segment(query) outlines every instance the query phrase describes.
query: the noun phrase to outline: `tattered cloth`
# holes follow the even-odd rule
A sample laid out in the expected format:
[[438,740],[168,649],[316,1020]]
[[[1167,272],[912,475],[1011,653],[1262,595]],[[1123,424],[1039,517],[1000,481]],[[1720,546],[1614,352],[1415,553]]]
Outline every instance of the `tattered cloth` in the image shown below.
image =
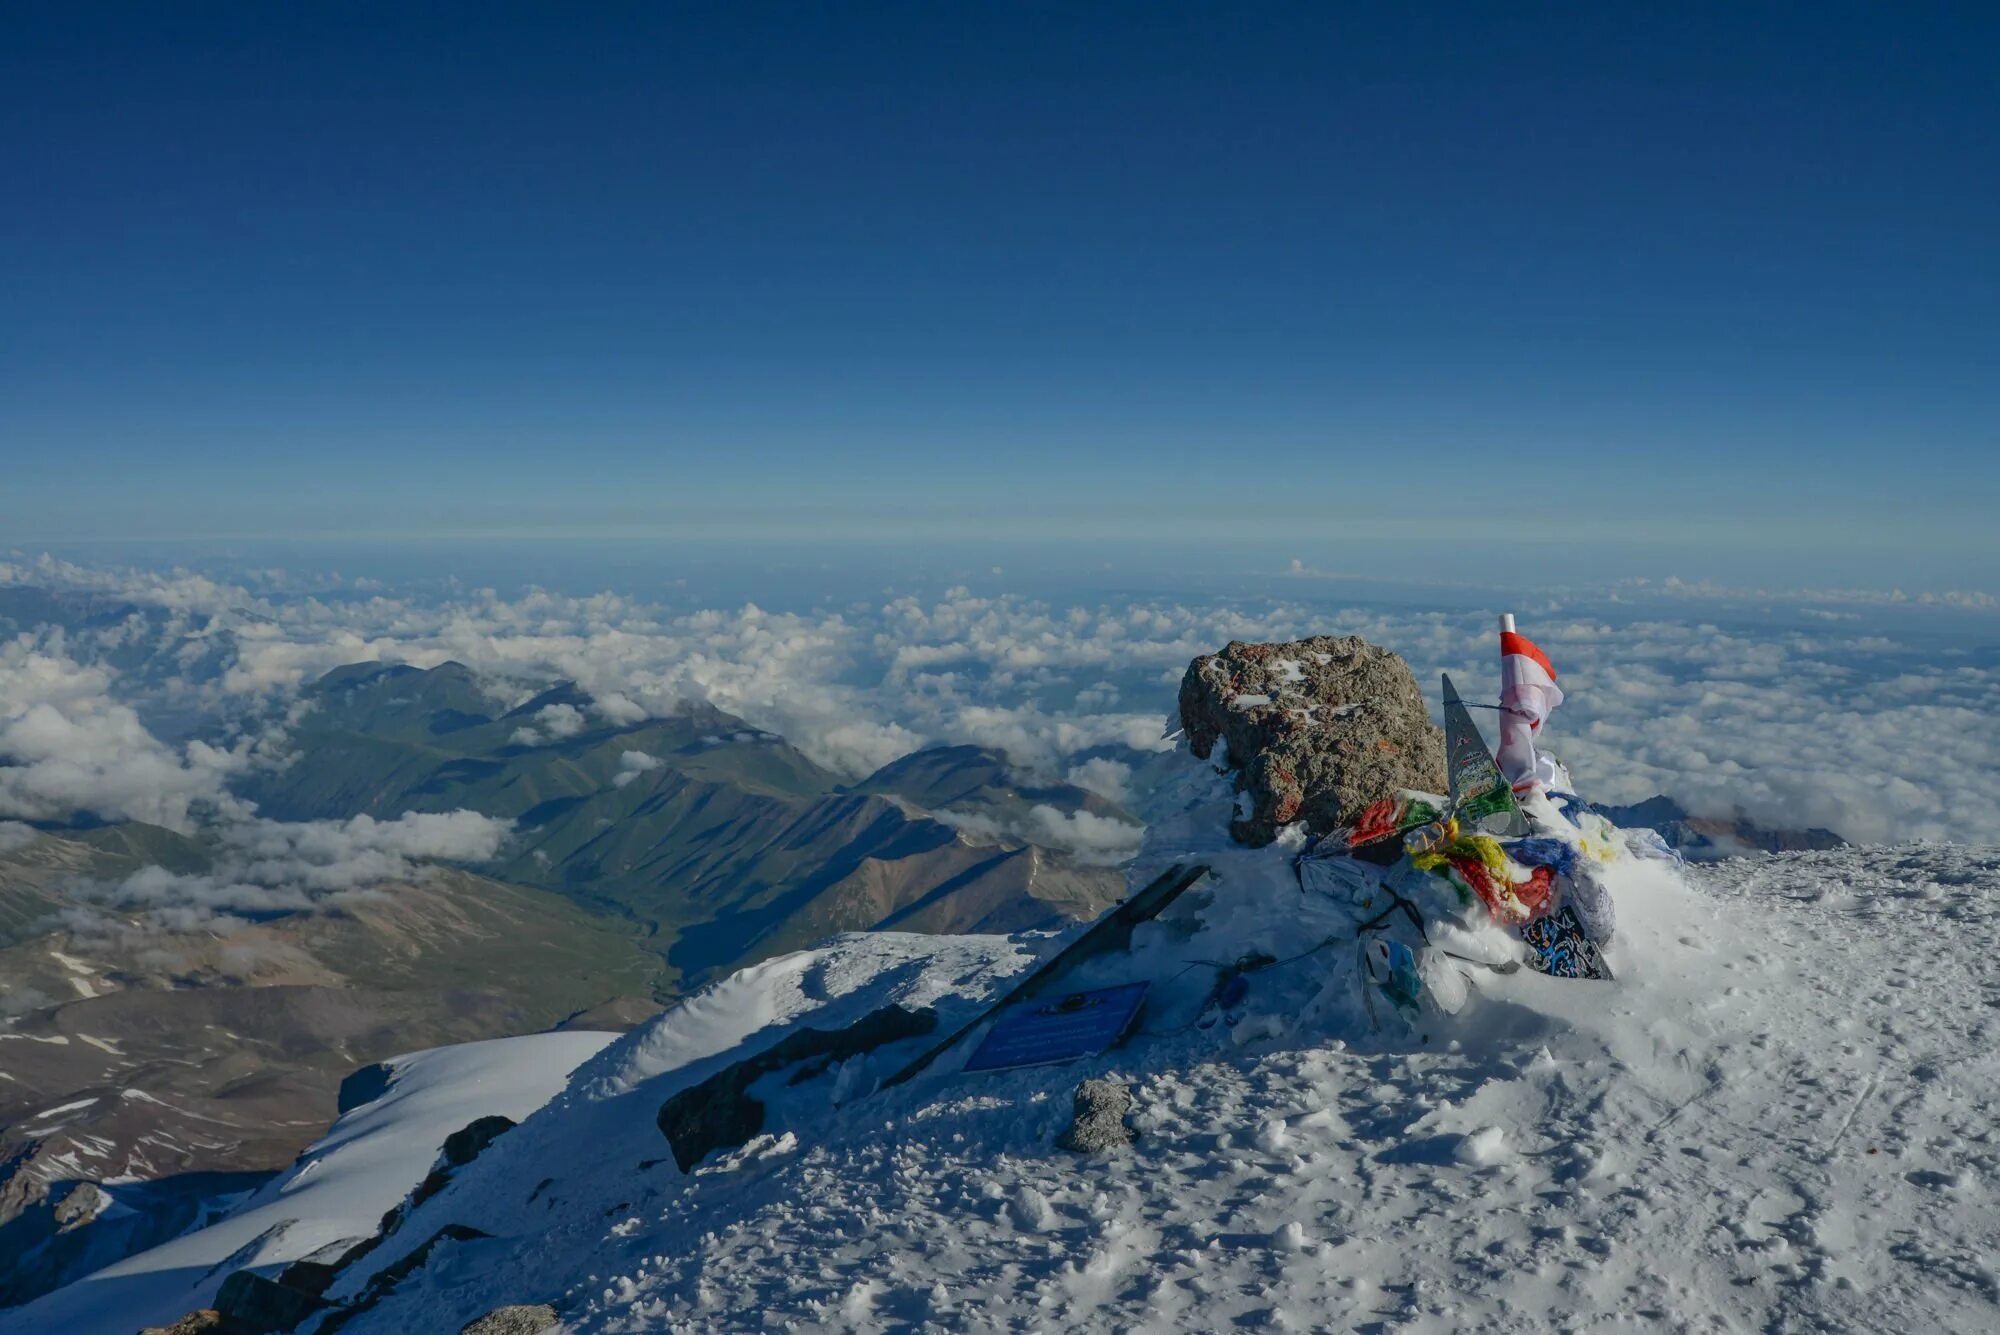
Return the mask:
[[1441,876],[1456,889],[1465,903],[1476,897],[1497,921],[1518,926],[1553,909],[1557,869],[1552,865],[1526,866],[1508,854],[1521,843],[1556,845],[1558,840],[1522,840],[1509,847],[1490,835],[1461,833],[1455,823],[1446,828],[1445,837],[1425,850],[1411,853],[1411,864],[1418,869]]
[[1337,839],[1349,847],[1356,847],[1374,842],[1440,821],[1444,814],[1445,801],[1432,795],[1407,789],[1398,791],[1394,796],[1377,800],[1364,809],[1353,826],[1337,833]]
[[1542,836],[1516,840],[1504,846],[1506,854],[1515,862],[1530,868],[1547,867],[1558,876],[1567,878],[1574,874],[1579,856],[1577,848],[1569,843],[1557,838]]

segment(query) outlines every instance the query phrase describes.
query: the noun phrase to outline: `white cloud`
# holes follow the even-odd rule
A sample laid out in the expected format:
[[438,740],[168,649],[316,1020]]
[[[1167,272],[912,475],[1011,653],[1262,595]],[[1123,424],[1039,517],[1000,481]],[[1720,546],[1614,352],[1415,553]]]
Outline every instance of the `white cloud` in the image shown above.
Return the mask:
[[549,741],[563,739],[577,735],[585,729],[587,721],[583,713],[574,706],[564,703],[556,703],[544,707],[533,716],[534,723],[517,728],[510,735],[510,742],[516,745],[537,746]]
[[1072,852],[1082,861],[1106,864],[1121,862],[1137,853],[1144,827],[1081,810],[1065,814],[1052,806],[1038,805],[1031,809],[1029,830],[1032,842]]
[[613,727],[629,726],[645,720],[649,714],[643,706],[614,690],[608,690],[594,698],[593,703],[598,713]]
[[110,820],[140,820],[182,831],[190,829],[197,807],[232,809],[238,805],[223,790],[224,777],[244,764],[246,755],[192,740],[176,751],[153,737],[132,707],[112,699],[113,672],[105,666],[79,663],[67,655],[60,634],[39,640],[24,635],[0,647],[0,818],[63,821],[85,811]]
[[613,779],[614,786],[622,788],[633,781],[642,773],[658,770],[664,767],[664,761],[647,753],[635,750],[627,750],[621,753],[618,772]]
[[1138,850],[1144,827],[1085,811],[1065,813],[1048,804],[1036,804],[1020,822],[1003,821],[987,814],[946,810],[933,813],[937,820],[956,829],[974,842],[1030,843],[1068,853],[1085,865],[1114,865],[1132,857]]
[[362,815],[343,821],[283,822],[248,820],[221,829],[221,848],[211,871],[186,875],[150,865],[118,882],[78,887],[76,896],[110,909],[147,914],[155,925],[177,931],[191,930],[212,918],[242,914],[305,911],[340,903],[344,897],[424,875],[428,861],[481,862],[496,856],[511,829],[511,823],[463,810],[444,813],[409,813],[389,822]]
[[1071,768],[1065,776],[1067,782],[1120,804],[1128,804],[1131,800],[1132,767],[1126,763],[1105,757],[1093,757]]
[[[169,620],[76,633],[65,648],[13,649],[0,668],[36,678],[24,651],[58,660],[60,673],[93,672],[115,636],[128,648],[147,634],[215,657],[207,677],[190,668],[174,685],[177,706],[282,699],[317,672],[357,659],[433,666],[455,658],[514,696],[558,678],[576,680],[614,724],[704,701],[782,735],[836,773],[853,778],[924,745],[967,742],[1003,748],[1023,770],[1113,793],[1124,783],[1104,751],[1154,749],[1172,717],[1175,684],[1189,659],[1231,640],[1354,632],[1405,654],[1434,700],[1438,670],[1448,668],[1470,696],[1491,698],[1495,668],[1490,609],[1442,611],[1341,605],[1337,586],[1304,566],[1273,585],[1284,597],[1065,604],[958,589],[810,612],[770,612],[756,605],[678,613],[611,593],[578,598],[535,590],[513,599],[482,589],[443,603],[385,592],[341,601],[283,594],[268,573],[234,586],[185,572],[119,574],[31,561],[14,578],[87,588],[159,609]],[[1570,697],[1546,735],[1591,797],[1631,801],[1661,790],[1715,815],[1740,809],[1767,823],[1827,825],[1851,837],[1989,837],[2000,824],[2000,745],[1988,720],[2000,714],[2000,675],[1982,659],[1953,658],[1934,628],[1984,625],[1986,594],[1734,589],[1672,581],[1625,585],[1587,605],[1573,592],[1517,601],[1525,625],[1555,658]],[[215,796],[238,755],[152,742],[110,690],[128,684],[105,676],[66,696],[44,668],[37,685],[0,684],[0,726],[22,725],[17,747],[41,758],[0,773],[0,817],[34,818],[86,796],[109,813],[184,822]],[[1761,600],[1793,613],[1795,629],[1773,629],[1734,605]],[[545,710],[530,725],[536,737],[555,736]]]
[[564,739],[578,734],[584,729],[586,722],[583,713],[573,706],[565,703],[558,703],[547,706],[538,712],[535,716],[541,728],[551,739]]
[[301,879],[314,889],[345,889],[370,880],[407,874],[409,863],[415,860],[483,861],[494,857],[511,829],[511,823],[465,809],[439,813],[408,812],[394,820],[379,820],[364,814],[341,821],[280,822],[262,821],[232,827],[225,839],[242,858],[248,874],[263,878],[267,873]]

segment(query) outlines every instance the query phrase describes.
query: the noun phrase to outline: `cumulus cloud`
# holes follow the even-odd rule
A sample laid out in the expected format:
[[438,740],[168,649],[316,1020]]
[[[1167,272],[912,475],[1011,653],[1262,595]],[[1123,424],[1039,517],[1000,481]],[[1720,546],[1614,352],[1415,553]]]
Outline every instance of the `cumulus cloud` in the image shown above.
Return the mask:
[[198,806],[227,809],[236,805],[223,788],[226,776],[244,764],[246,756],[193,739],[177,750],[160,742],[142,723],[135,709],[112,698],[113,672],[106,666],[76,662],[65,651],[61,635],[39,639],[24,635],[0,647],[0,819],[62,821],[86,812],[109,820],[138,820],[186,831]]
[[[444,603],[382,595],[336,603],[316,597],[281,598],[209,581],[162,592],[150,577],[135,573],[120,592],[139,601],[157,597],[212,619],[176,631],[225,645],[218,669],[193,687],[219,709],[234,701],[283,699],[312,677],[343,663],[381,660],[430,667],[456,659],[498,685],[571,678],[593,697],[597,711],[616,725],[703,701],[779,733],[836,773],[856,778],[927,744],[967,741],[1005,748],[1020,766],[1048,778],[1061,774],[1076,750],[1109,744],[1152,750],[1165,729],[1166,711],[1150,701],[1118,713],[1119,676],[1138,666],[1145,691],[1204,645],[1209,634],[1256,634],[1276,622],[1207,609],[1063,608],[1017,597],[984,598],[956,588],[934,599],[896,598],[878,607],[811,613],[771,613],[753,604],[674,615],[611,593],[576,598],[536,590],[512,600],[482,589]],[[57,564],[38,564],[33,574],[109,590],[111,577]],[[523,725],[522,743],[557,735],[539,718]]]
[[1030,841],[1048,847],[1067,850],[1086,863],[1114,864],[1126,860],[1137,852],[1144,827],[1135,824],[1081,810],[1065,813],[1049,805],[1036,805],[1029,813]]
[[245,820],[220,831],[221,849],[211,870],[189,875],[150,865],[117,882],[79,887],[77,897],[109,909],[146,914],[155,925],[176,931],[194,930],[219,918],[312,910],[340,903],[347,896],[424,875],[430,861],[481,862],[496,856],[511,829],[511,823],[466,810],[443,813],[408,813],[391,822],[361,815],[342,821],[285,822]]
[[644,706],[626,697],[616,690],[608,690],[594,698],[593,705],[605,722],[615,727],[628,726],[645,720],[649,715]]
[[664,767],[664,761],[647,753],[635,750],[627,750],[621,753],[618,770],[613,779],[614,786],[622,788],[636,779],[643,773],[658,770]]
[[101,594],[173,611],[212,613],[226,611],[253,601],[247,590],[218,581],[207,575],[176,568],[162,571],[135,567],[105,568],[72,563],[45,553],[29,560],[0,561],[0,584],[41,586]]
[[465,809],[440,813],[408,812],[396,820],[384,821],[363,814],[341,821],[279,822],[261,821],[233,827],[226,836],[229,847],[239,855],[247,875],[266,880],[282,877],[304,883],[310,890],[345,889],[370,881],[409,875],[410,863],[417,860],[482,861],[494,857],[511,829],[511,823]]
[[534,715],[534,725],[516,728],[509,738],[516,745],[532,746],[577,735],[586,727],[586,719],[582,712],[572,705],[557,703],[545,707]]
[[1065,776],[1067,782],[1122,805],[1129,804],[1132,798],[1131,785],[1133,774],[1132,765],[1106,757],[1092,757],[1072,767]]
[[974,842],[1002,842],[1031,844],[1068,853],[1086,865],[1115,865],[1132,857],[1138,850],[1144,827],[1086,811],[1065,813],[1048,804],[1036,804],[1018,821],[1005,821],[984,813],[945,811],[933,813],[937,820],[954,828]]

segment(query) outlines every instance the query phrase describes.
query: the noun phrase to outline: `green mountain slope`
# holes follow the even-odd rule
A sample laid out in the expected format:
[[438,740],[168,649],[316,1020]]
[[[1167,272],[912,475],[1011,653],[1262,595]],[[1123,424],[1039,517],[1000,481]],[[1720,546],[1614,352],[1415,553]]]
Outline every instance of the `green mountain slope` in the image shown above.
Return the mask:
[[503,880],[557,890],[587,905],[631,915],[651,932],[668,968],[660,984],[666,992],[833,931],[872,928],[893,917],[934,930],[966,930],[983,923],[1041,927],[1096,914],[1123,889],[1116,872],[1071,869],[1046,856],[1029,858],[1020,839],[973,843],[929,812],[943,806],[1015,816],[1037,803],[1107,814],[1116,808],[1069,785],[1023,786],[998,754],[964,747],[919,754],[850,789],[782,739],[704,704],[632,725],[608,725],[578,688],[564,683],[502,712],[459,664],[431,669],[359,665],[334,671],[308,691],[311,708],[292,731],[293,762],[240,786],[267,816],[294,820],[468,809],[516,821],[517,835],[490,871]]

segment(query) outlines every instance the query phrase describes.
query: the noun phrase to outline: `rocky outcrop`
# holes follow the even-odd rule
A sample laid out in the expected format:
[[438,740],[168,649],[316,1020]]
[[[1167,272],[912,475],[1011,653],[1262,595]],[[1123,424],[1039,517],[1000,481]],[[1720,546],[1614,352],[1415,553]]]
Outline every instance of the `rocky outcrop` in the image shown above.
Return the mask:
[[1075,1092],[1072,1123],[1057,1140],[1059,1148],[1087,1154],[1129,1145],[1135,1139],[1125,1120],[1134,1105],[1134,1099],[1125,1084],[1107,1078],[1081,1081]]
[[458,1170],[470,1163],[496,1140],[516,1125],[512,1119],[496,1114],[481,1117],[447,1137],[436,1160],[424,1179],[400,1202],[383,1215],[376,1238],[364,1242],[354,1251],[341,1258],[340,1265],[349,1264],[383,1239],[397,1232],[419,1207],[445,1189]]
[[359,1294],[321,1323],[315,1335],[335,1335],[349,1321],[370,1311],[408,1277],[425,1267],[439,1248],[447,1243],[482,1241],[492,1236],[483,1230],[467,1225],[447,1222],[416,1248],[372,1275]]
[[[341,1247],[338,1243],[288,1265],[273,1280],[244,1269],[230,1274],[217,1294],[215,1311],[191,1313],[174,1326],[163,1329],[169,1333],[211,1331],[218,1335],[258,1335],[291,1330],[312,1314],[333,1308],[317,1328],[319,1335],[333,1335],[349,1319],[369,1309],[400,1280],[424,1264],[441,1240],[476,1240],[487,1236],[482,1230],[449,1223],[409,1255],[374,1275],[358,1299],[344,1305],[332,1303],[324,1296],[344,1271],[398,1231],[418,1205],[444,1189],[456,1171],[468,1164],[517,1123],[502,1115],[487,1115],[448,1135],[429,1174],[405,1199],[384,1215],[378,1233]],[[370,1072],[388,1069],[374,1066],[356,1074],[371,1079]]]
[[342,1116],[381,1097],[387,1093],[393,1081],[393,1068],[385,1063],[377,1062],[360,1067],[343,1078],[338,1087],[336,1106],[337,1114]]
[[1232,642],[1219,653],[1194,659],[1179,690],[1181,721],[1195,755],[1207,760],[1221,742],[1246,800],[1231,827],[1236,840],[1256,847],[1271,842],[1279,828],[1303,820],[1315,836],[1353,823],[1367,805],[1402,788],[1441,793],[1447,788],[1443,737],[1407,664],[1397,655],[1354,636],[1321,636],[1286,644]]
[[731,1065],[696,1085],[678,1092],[661,1105],[656,1124],[669,1143],[677,1165],[685,1174],[713,1150],[739,1147],[763,1130],[765,1104],[747,1091],[754,1082],[775,1071],[797,1066],[790,1083],[811,1078],[836,1063],[899,1040],[932,1032],[937,1024],[936,1010],[886,1006],[843,1028],[831,1031],[801,1025],[761,1053]]
[[317,1297],[247,1270],[237,1270],[226,1278],[216,1296],[215,1309],[224,1317],[220,1328],[266,1335],[290,1331],[326,1307],[326,1303]]
[[511,1119],[497,1113],[480,1117],[447,1137],[441,1149],[442,1167],[455,1170],[468,1164],[488,1147],[493,1141],[517,1124]]

